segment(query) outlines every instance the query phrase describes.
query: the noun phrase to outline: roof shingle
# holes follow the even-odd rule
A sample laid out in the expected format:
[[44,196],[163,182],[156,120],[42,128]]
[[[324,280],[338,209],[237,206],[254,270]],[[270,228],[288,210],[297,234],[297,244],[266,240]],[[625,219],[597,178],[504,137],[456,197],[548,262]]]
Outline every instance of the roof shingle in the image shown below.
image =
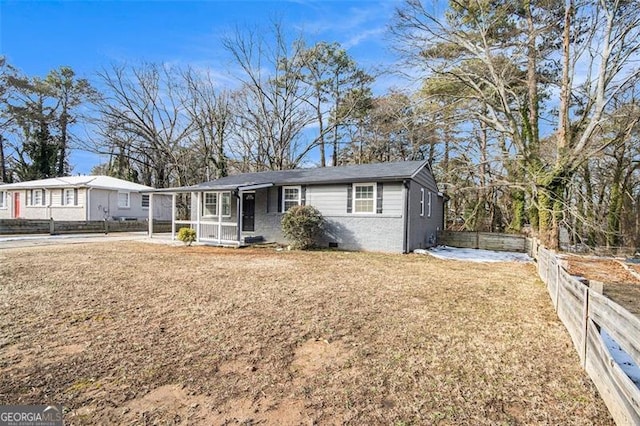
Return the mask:
[[246,173],[221,178],[189,187],[180,188],[198,190],[207,189],[226,190],[249,186],[267,184],[279,185],[300,184],[317,184],[340,183],[374,181],[389,181],[410,178],[425,165],[427,161],[406,161],[400,162],[380,163],[319,168],[300,169]]

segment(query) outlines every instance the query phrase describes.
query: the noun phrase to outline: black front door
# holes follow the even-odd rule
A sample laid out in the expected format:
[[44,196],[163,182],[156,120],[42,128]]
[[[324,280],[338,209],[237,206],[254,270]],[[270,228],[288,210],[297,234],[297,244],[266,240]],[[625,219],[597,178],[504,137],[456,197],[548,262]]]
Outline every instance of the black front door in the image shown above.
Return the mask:
[[242,231],[246,231],[251,232],[255,230],[255,193],[242,193]]

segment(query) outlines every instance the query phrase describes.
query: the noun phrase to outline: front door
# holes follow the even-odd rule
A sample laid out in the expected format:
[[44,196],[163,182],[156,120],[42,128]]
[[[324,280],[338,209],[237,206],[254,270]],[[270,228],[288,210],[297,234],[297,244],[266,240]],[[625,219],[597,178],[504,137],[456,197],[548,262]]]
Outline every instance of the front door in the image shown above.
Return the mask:
[[255,193],[242,193],[242,231],[251,232],[255,230]]
[[13,218],[19,218],[21,213],[20,198],[20,193],[16,191],[13,195],[14,206],[13,213]]

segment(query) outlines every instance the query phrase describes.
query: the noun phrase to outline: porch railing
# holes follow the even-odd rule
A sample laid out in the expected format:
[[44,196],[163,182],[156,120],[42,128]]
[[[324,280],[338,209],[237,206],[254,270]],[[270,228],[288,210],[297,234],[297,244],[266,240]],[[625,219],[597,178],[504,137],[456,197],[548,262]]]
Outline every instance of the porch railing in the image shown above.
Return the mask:
[[198,241],[207,242],[211,242],[219,244],[230,244],[237,245],[241,242],[238,239],[238,225],[234,222],[201,221],[199,223],[199,230],[197,221],[174,221],[175,225],[174,234],[178,228],[187,226],[197,230]]

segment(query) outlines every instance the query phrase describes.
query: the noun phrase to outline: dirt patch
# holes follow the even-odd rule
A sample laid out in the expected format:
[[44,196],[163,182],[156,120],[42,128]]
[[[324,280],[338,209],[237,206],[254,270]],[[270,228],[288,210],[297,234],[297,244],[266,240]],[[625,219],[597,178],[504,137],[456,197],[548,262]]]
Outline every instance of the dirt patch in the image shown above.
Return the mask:
[[640,280],[623,267],[618,260],[592,257],[585,257],[573,255],[563,256],[567,261],[569,268],[569,272],[573,275],[581,276],[591,280],[595,280],[611,284],[635,284],[640,285]]
[[[586,257],[573,255],[563,256],[567,260],[568,270],[570,274],[601,282],[605,285],[603,294],[636,315],[640,316],[640,279],[621,264],[620,260],[601,258],[590,256]],[[630,268],[635,268],[635,265],[629,265]]]
[[339,368],[343,365],[348,357],[349,353],[340,342],[334,342],[330,343],[326,340],[322,339],[310,339],[296,349],[294,358],[291,367],[294,373],[304,376],[311,376],[324,369]]
[[432,424],[481,425],[504,424],[612,424],[608,411],[584,372],[566,331],[555,315],[546,290],[530,264],[472,264],[434,259],[423,256],[333,252],[293,252],[264,249],[225,249],[205,247],[174,247],[128,242],[0,250],[0,404],[31,404],[54,402],[64,405],[68,424],[292,424]]

